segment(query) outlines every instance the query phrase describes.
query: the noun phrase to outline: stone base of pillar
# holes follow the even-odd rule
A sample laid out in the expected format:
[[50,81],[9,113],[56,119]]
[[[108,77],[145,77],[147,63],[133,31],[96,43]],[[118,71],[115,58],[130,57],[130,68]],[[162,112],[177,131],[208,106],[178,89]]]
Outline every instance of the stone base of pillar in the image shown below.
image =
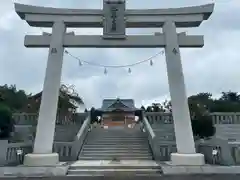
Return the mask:
[[59,162],[59,157],[58,153],[52,153],[50,154],[29,154],[25,155],[24,160],[24,165],[27,166],[54,166],[58,164]]
[[204,155],[199,153],[191,154],[186,154],[172,153],[171,156],[171,164],[174,165],[182,165],[199,166],[204,165],[205,163]]

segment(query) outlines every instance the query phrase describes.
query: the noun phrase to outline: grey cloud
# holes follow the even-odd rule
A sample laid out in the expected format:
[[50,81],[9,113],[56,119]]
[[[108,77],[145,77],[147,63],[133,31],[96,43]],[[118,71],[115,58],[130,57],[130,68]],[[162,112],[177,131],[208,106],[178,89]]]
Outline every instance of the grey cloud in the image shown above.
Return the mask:
[[[234,91],[239,91],[240,87],[238,81],[240,75],[237,64],[239,60],[238,48],[240,39],[239,24],[240,11],[238,11],[240,4],[238,1],[229,1],[229,3],[223,3],[218,1],[212,17],[198,28],[187,29],[189,34],[200,34],[205,36],[205,46],[201,49],[185,49],[181,50],[186,86],[189,95],[197,92],[206,91],[218,94],[222,91],[226,91],[230,89]],[[133,67],[131,75],[127,73],[127,68],[121,69],[108,69],[107,77],[103,73],[103,68],[98,68],[85,65],[79,68],[77,61],[65,55],[64,60],[62,82],[69,84],[74,84],[79,94],[84,100],[88,107],[95,106],[99,107],[103,98],[114,98],[118,96],[124,98],[134,98],[137,104],[141,105],[142,101],[149,102],[156,100],[164,100],[169,94],[165,61],[165,57],[159,57],[154,60],[154,66],[150,67],[148,63]],[[0,20],[0,61],[2,65],[0,68],[0,83],[15,83],[18,87],[26,89],[29,92],[37,92],[41,90],[43,82],[48,52],[47,49],[28,49],[23,46],[24,35],[34,33],[40,33],[41,29],[30,27],[15,14],[12,3],[7,0],[3,0],[0,9],[0,17],[10,17],[10,21],[4,20]],[[107,65],[119,65],[133,63],[148,58],[161,49],[92,49],[69,49],[70,52],[84,60]],[[163,7],[161,8],[197,5],[211,2],[206,0],[189,0],[181,1],[171,0],[165,1],[149,0],[148,3],[139,3],[139,0],[132,0],[127,3],[128,8],[152,8]],[[87,0],[83,1],[67,0],[69,1],[50,0],[29,0],[28,3],[35,5],[74,8],[98,8],[102,7],[102,0],[92,1]],[[69,29],[69,32],[73,30],[78,34],[101,34],[103,30],[97,29]],[[152,34],[157,31],[161,31],[161,29],[131,29],[126,32],[133,34]],[[180,29],[179,32],[186,30]]]

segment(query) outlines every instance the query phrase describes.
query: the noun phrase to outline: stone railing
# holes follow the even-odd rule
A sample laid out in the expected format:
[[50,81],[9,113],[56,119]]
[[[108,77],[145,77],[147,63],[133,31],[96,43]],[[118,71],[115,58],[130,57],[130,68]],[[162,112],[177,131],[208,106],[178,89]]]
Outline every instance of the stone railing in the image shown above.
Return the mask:
[[[240,147],[240,143],[233,142],[228,145],[224,144],[213,142],[200,142],[202,143],[197,142],[196,145],[197,152],[201,153],[205,155],[205,159],[207,164],[225,165],[240,165],[240,156],[239,152]],[[11,165],[18,165],[23,163],[24,155],[32,152],[32,145],[34,145],[30,142],[28,143],[9,143],[6,156],[6,164]],[[53,146],[53,151],[59,153],[60,161],[69,161],[76,160],[78,154],[81,149],[82,145],[78,146],[74,151],[75,146],[74,142],[55,142]],[[170,154],[177,151],[175,143],[169,141],[163,142],[163,141],[159,143],[154,147],[153,146],[154,152],[154,156],[156,160],[163,161],[170,161]],[[218,153],[216,157],[213,156],[212,153],[214,149],[218,150]],[[18,155],[17,153],[18,149],[22,151],[22,153]],[[83,137],[82,135],[78,137]],[[151,144],[151,140],[149,143]]]
[[[203,143],[196,142],[196,149],[198,153],[200,153],[204,154],[206,163],[208,164],[228,166],[231,165],[240,165],[240,153],[239,155],[240,144],[226,144],[224,145],[220,143],[216,143],[202,142]],[[162,142],[158,143],[156,148],[155,149],[155,150],[158,155],[157,154],[158,161],[170,161],[171,159],[171,153],[173,153],[177,152],[176,144],[173,142],[168,142],[170,141],[166,142]],[[213,155],[213,150],[217,150],[217,152],[218,152],[216,156]]]
[[54,142],[53,148],[53,152],[55,152],[59,154],[59,160],[62,161],[70,161],[72,160],[73,150],[73,142]]
[[[210,144],[201,143],[197,145],[197,152],[200,153],[204,154],[205,160],[206,163],[209,164],[223,165],[222,150],[220,146],[218,146],[211,144]],[[212,152],[214,151],[212,150],[217,150],[218,153],[217,153],[215,157]]]
[[147,132],[148,136],[148,141],[150,146],[155,160],[158,160],[159,158],[158,154],[159,155],[156,139],[156,136],[152,128],[147,119],[147,118],[144,117],[143,122],[143,129]]
[[214,124],[240,124],[240,113],[236,112],[237,113],[232,112],[228,113],[229,112],[220,113],[222,112],[214,112],[216,113],[211,113],[212,119]]
[[77,160],[79,154],[81,150],[84,143],[86,137],[91,128],[91,119],[90,115],[89,115],[84,122],[81,127],[75,138],[75,141],[73,143],[72,156],[72,160]]
[[[236,141],[232,142],[219,138],[215,138],[214,140],[201,143],[196,144],[196,148],[199,152],[204,154],[207,164],[229,165],[236,164],[240,164],[240,142]],[[145,116],[152,128],[154,132],[157,137],[158,150],[156,151],[160,152],[159,156],[161,161],[170,161],[170,154],[177,151],[175,142],[174,138],[170,138],[173,140],[169,140],[169,138],[164,138],[162,137],[174,135],[173,119],[171,113],[153,112],[145,112]],[[237,136],[236,132],[240,123],[240,113],[213,113],[210,114],[218,132],[219,128],[218,126],[223,126],[228,128],[229,134],[227,131],[228,136]],[[213,156],[213,150],[217,150],[218,152],[217,156]],[[240,132],[239,135],[240,138]]]
[[33,146],[32,142],[26,142],[24,143],[9,143],[8,145],[6,157],[6,164],[11,165],[15,165],[22,164],[23,162],[23,157],[24,159],[25,154],[31,153],[33,148],[32,148]]
[[[19,165],[23,163],[24,156],[29,153],[32,153],[33,149],[33,143],[31,142],[27,142],[23,143],[9,143],[8,146],[6,157],[6,164],[9,165]],[[53,148],[53,152],[55,152],[59,154],[59,157],[60,161],[64,161],[64,162],[73,160],[72,159],[73,154],[74,156],[73,146],[73,142],[54,142]],[[20,153],[17,152],[20,150]]]
[[[18,125],[37,125],[38,115],[37,113],[14,113],[13,116],[14,121],[15,119],[15,124]],[[67,125],[82,124],[88,115],[88,113],[77,113],[75,114],[74,114],[70,117],[66,116],[66,117],[61,116],[57,116],[56,123],[58,125]]]
[[155,112],[145,112],[145,116],[148,120],[151,125],[156,124],[173,124],[173,120],[172,115],[171,113]]
[[[240,124],[240,113],[238,112],[223,112],[225,113],[219,112],[213,112],[215,113],[211,113],[210,115],[212,118],[214,124]],[[145,112],[145,115],[151,125],[154,124],[172,124],[173,122],[173,120],[172,113],[156,112]]]
[[[204,154],[206,162],[209,164],[226,165],[240,165],[240,143],[238,142],[228,142],[225,140],[220,139],[216,138],[214,139],[215,138],[207,140],[204,142],[198,142],[196,143],[197,151],[200,153]],[[217,150],[217,155],[213,155],[213,150]]]
[[177,152],[176,144],[173,142],[162,142],[157,144],[159,156],[159,161],[170,161],[171,157],[170,159],[171,153],[173,153]]
[[231,150],[231,154],[235,162],[235,164],[240,165],[240,142],[231,142],[227,143],[229,144]]

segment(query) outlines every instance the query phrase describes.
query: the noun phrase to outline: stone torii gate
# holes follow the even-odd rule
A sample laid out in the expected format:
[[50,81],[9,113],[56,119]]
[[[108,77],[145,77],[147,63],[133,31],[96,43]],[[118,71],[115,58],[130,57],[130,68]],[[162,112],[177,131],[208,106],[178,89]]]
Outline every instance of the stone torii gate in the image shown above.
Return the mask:
[[[125,0],[103,0],[103,9],[62,9],[32,6],[20,4],[15,4],[15,9],[18,15],[31,26],[38,27],[48,27],[52,28],[52,34],[34,35],[26,35],[25,40],[25,46],[35,48],[44,47],[49,49],[49,53],[44,84],[36,135],[33,153],[25,156],[24,164],[33,166],[38,165],[53,165],[59,162],[58,154],[52,152],[58,98],[63,60],[64,47],[78,47],[117,48],[153,48],[160,47],[165,48],[166,61],[169,86],[172,105],[177,148],[177,153],[172,153],[171,156],[172,163],[176,165],[204,165],[204,155],[196,153],[191,124],[183,73],[179,48],[198,47],[203,47],[204,43],[203,36],[186,35],[185,33],[177,33],[175,28],[197,27],[212,14],[214,8],[214,4],[209,4],[200,6],[165,9],[133,9],[125,10]],[[126,35],[126,28],[147,28],[149,27],[158,28],[163,28],[163,33],[156,33],[153,35]],[[74,33],[66,33],[66,28],[87,28],[103,28],[103,35],[74,35]]]

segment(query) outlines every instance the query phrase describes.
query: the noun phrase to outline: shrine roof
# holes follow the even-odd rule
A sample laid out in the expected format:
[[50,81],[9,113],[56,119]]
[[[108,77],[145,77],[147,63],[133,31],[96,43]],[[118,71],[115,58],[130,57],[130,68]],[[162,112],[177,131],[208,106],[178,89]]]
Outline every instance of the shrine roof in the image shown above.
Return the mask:
[[102,105],[101,109],[99,110],[106,111],[113,111],[117,109],[125,111],[133,111],[137,110],[137,109],[134,104],[134,100],[132,99],[120,99],[116,98],[118,99],[104,99]]

